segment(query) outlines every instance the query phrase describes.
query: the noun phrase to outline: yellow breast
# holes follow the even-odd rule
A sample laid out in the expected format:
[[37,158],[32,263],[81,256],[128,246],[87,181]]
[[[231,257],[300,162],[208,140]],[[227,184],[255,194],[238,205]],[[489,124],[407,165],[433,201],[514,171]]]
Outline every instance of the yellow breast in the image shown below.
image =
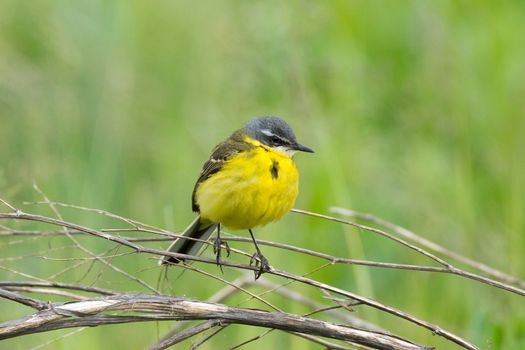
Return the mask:
[[200,209],[201,218],[222,224],[232,229],[247,229],[263,225],[280,218],[292,208],[298,193],[298,173],[294,161],[287,155],[261,145],[253,139],[246,139],[246,141],[258,146],[248,151],[243,152],[229,160],[219,171],[200,184],[196,191],[196,200]]

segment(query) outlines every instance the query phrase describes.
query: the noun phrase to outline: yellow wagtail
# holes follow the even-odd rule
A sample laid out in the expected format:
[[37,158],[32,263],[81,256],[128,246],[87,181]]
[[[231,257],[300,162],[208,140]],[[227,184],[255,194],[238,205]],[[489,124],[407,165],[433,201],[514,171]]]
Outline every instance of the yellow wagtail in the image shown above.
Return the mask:
[[[214,251],[217,263],[220,267],[221,249],[223,244],[229,256],[230,249],[226,242],[221,241],[220,232],[221,225],[233,229],[248,229],[257,252],[251,256],[250,265],[254,262],[259,268],[255,273],[256,279],[269,268],[268,260],[262,255],[251,229],[279,219],[292,208],[298,193],[298,172],[292,157],[298,151],[314,153],[312,149],[298,143],[294,132],[286,122],[276,117],[259,117],[249,121],[244,127],[236,131],[227,139],[215,147],[210,157],[203,167],[192,194],[192,209],[199,214],[181,235],[188,238],[178,238],[168,248],[170,252],[194,255],[198,253],[202,243],[193,239],[207,240],[217,228],[217,237],[214,242]],[[161,259],[160,264],[177,263],[184,260],[166,256]]]

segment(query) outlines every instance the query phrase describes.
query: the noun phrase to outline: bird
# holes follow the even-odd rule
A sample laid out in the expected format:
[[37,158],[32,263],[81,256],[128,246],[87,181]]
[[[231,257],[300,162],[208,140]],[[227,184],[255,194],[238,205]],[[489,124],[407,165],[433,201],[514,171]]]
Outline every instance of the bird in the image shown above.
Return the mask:
[[[236,230],[248,230],[256,250],[250,260],[250,266],[254,265],[255,280],[270,269],[269,261],[265,258],[257,244],[252,229],[277,220],[292,209],[298,194],[298,186],[299,174],[293,158],[297,151],[315,153],[312,149],[299,143],[292,129],[283,119],[273,116],[263,116],[252,119],[213,149],[212,154],[203,166],[192,193],[192,210],[197,213],[197,217],[168,248],[169,252],[193,255],[198,253],[202,244],[217,230],[217,235],[213,245],[217,265],[222,269],[221,260],[221,249],[225,249],[230,256],[230,247],[221,237],[221,227]],[[184,261],[184,259],[164,255],[159,261],[159,265],[174,264]]]

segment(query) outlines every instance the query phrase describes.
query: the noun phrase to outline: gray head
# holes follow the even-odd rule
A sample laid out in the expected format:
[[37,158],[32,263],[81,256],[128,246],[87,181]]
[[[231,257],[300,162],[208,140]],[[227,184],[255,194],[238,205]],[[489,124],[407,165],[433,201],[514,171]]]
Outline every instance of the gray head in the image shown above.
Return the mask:
[[299,144],[293,131],[285,121],[277,117],[266,116],[264,117],[258,117],[251,120],[244,126],[247,136],[257,140],[263,144],[278,150],[289,155],[293,155],[296,151],[300,151],[313,153],[314,151],[308,147]]

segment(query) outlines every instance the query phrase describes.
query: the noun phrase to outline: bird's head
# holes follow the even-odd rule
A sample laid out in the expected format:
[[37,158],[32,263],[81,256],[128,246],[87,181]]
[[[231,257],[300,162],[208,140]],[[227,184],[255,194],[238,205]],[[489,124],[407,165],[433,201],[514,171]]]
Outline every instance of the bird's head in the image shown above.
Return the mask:
[[266,116],[264,117],[258,117],[251,120],[246,124],[244,128],[248,136],[260,142],[265,145],[275,149],[290,156],[290,157],[298,151],[313,153],[314,151],[310,148],[299,143],[291,127],[283,120],[277,117]]

